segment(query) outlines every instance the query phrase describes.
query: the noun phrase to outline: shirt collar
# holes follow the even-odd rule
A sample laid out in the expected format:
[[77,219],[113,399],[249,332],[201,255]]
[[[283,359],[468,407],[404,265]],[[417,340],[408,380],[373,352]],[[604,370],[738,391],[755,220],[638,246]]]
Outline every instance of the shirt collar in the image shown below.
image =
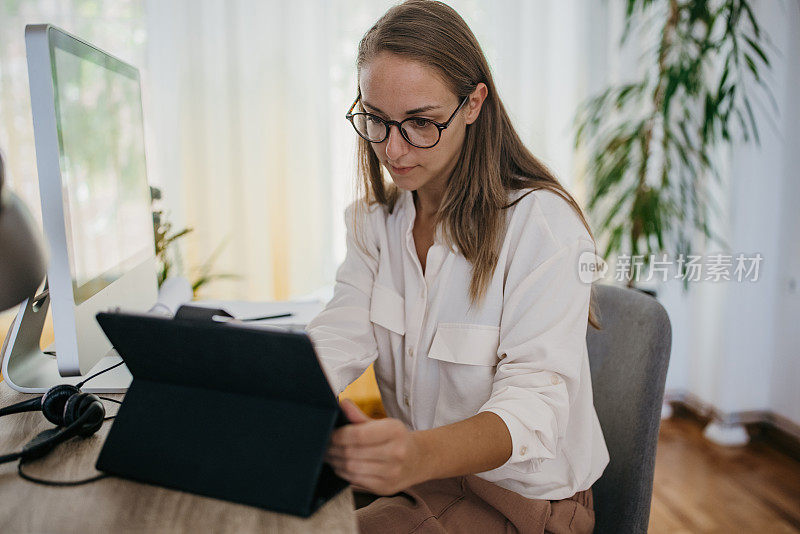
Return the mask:
[[401,200],[403,208],[405,209],[407,214],[410,220],[411,215],[415,213],[415,209],[413,201],[413,192],[406,190],[402,190],[401,196],[402,196]]
[[[411,234],[413,229],[412,226],[416,213],[412,192],[404,189],[401,194],[401,203],[407,226],[407,235]],[[440,235],[441,230],[434,233],[434,246],[438,244],[446,248],[448,248]],[[457,252],[459,248],[455,245],[453,245],[453,252]]]

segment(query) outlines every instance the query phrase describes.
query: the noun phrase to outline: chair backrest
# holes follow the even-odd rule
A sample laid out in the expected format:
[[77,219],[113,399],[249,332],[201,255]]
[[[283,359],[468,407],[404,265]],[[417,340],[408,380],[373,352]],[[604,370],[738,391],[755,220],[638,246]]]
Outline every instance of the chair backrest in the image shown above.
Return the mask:
[[616,534],[646,532],[649,518],[657,443],[667,368],[671,349],[671,326],[666,311],[655,298],[636,290],[597,284],[594,289],[601,329],[588,328],[587,341],[595,406],[610,456],[610,462],[600,479],[592,486],[596,519],[595,532]]

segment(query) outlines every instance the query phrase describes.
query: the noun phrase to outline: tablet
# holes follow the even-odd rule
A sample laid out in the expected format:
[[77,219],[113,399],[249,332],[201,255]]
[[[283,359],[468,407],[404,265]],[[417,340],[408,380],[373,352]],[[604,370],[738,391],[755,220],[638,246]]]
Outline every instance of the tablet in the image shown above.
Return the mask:
[[100,325],[134,377],[95,466],[101,471],[135,480],[305,517],[348,485],[323,460],[333,429],[348,423],[317,359],[312,343],[305,333],[276,331],[230,322],[159,317],[145,314],[116,312],[96,314]]

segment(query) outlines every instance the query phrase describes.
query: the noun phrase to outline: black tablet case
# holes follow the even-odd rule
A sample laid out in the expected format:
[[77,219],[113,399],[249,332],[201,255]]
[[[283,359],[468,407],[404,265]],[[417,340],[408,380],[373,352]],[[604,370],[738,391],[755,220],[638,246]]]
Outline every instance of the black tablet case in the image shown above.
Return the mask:
[[101,471],[144,482],[295,515],[306,517],[348,485],[322,460],[332,431],[347,421],[321,369],[309,338],[303,333],[282,332],[231,323],[219,323],[206,319],[173,319],[117,312],[97,314],[98,322],[134,376],[95,466]]

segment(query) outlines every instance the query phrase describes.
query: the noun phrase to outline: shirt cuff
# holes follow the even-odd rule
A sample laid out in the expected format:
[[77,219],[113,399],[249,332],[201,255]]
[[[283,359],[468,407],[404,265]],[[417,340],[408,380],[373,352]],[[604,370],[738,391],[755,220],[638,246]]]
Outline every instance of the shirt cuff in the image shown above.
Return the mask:
[[330,354],[331,351],[340,352],[338,349],[320,348],[315,347],[315,351],[322,371],[327,380],[332,391],[335,397],[338,397],[346,388],[348,384],[343,384],[341,373],[331,366],[337,364],[336,360],[325,358],[322,354]]
[[503,468],[509,466],[518,471],[529,473],[538,472],[541,468],[542,459],[534,456],[536,449],[534,442],[535,437],[531,431],[523,425],[519,419],[504,409],[495,407],[480,410],[483,412],[492,412],[501,418],[508,428],[512,441],[512,451],[511,455],[507,461],[496,469]]

